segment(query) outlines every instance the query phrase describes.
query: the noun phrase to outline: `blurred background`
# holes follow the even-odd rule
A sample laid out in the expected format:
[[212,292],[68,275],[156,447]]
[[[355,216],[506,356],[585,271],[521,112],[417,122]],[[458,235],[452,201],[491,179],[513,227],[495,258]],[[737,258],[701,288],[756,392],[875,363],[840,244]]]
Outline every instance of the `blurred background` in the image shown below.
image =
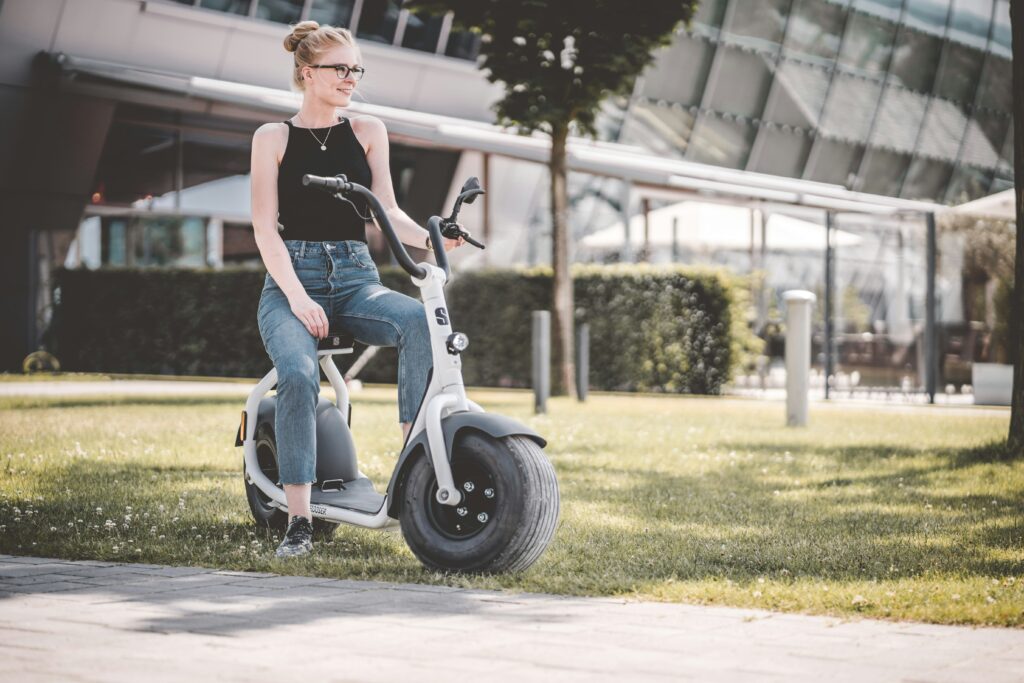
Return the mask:
[[[761,344],[732,368],[726,392],[767,396],[784,386],[782,291],[805,288],[818,294],[811,358],[815,390],[879,399],[971,401],[989,374],[1000,388],[1008,381],[1008,315],[1014,250],[1009,0],[702,0],[697,14],[637,81],[631,97],[608,99],[599,121],[599,140],[573,138],[569,147],[572,260],[577,263],[645,263],[719,267],[743,279],[743,325]],[[481,36],[453,29],[453,17],[418,16],[392,0],[4,0],[0,5],[0,147],[3,151],[2,349],[3,370],[20,370],[26,354],[45,345],[56,305],[54,273],[59,269],[262,269],[249,218],[249,151],[252,132],[263,122],[289,118],[301,100],[289,90],[291,59],[281,46],[289,24],[306,18],[349,28],[358,38],[367,70],[350,113],[379,116],[390,130],[392,177],[400,205],[419,222],[448,208],[467,176],[478,175],[489,194],[462,213],[462,221],[489,249],[454,252],[456,272],[550,264],[550,217],[546,138],[519,136],[492,126],[490,106],[503,92],[476,67]],[[382,266],[391,258],[375,230],[370,246]],[[928,324],[928,297],[934,300],[934,320]],[[979,400],[1002,403],[1002,392]]]

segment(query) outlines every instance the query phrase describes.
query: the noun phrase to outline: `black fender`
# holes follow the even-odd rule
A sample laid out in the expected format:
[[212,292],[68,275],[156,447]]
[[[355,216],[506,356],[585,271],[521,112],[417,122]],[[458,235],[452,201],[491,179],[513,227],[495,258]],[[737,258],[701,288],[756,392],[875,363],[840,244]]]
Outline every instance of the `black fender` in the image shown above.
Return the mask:
[[[547,445],[547,441],[532,429],[511,418],[496,414],[466,411],[452,414],[442,419],[441,424],[445,442],[445,448],[450,460],[456,436],[463,430],[476,430],[497,438],[514,435],[524,436],[534,441],[542,448]],[[426,456],[429,452],[426,429],[419,432],[405,447],[399,458],[387,490],[388,515],[398,520],[401,510],[401,499],[408,471],[417,458]]]

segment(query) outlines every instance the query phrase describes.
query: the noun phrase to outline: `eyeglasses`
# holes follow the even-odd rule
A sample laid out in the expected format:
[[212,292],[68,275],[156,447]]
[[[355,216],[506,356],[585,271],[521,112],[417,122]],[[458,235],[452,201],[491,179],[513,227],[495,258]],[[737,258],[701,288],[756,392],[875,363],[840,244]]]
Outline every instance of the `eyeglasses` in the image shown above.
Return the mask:
[[365,67],[353,67],[343,64],[336,64],[332,65],[310,65],[311,68],[320,69],[333,69],[337,76],[338,80],[344,80],[351,74],[352,78],[357,81],[361,80],[366,71]]

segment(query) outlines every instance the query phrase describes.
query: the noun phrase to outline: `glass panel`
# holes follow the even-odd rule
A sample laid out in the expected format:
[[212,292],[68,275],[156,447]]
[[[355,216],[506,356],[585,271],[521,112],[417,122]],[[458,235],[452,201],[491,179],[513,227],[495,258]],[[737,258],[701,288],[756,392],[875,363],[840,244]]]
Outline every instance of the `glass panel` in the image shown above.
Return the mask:
[[980,106],[996,110],[1003,113],[1012,115],[1013,108],[1012,99],[1012,65],[1010,61],[994,55],[989,55],[979,87],[978,102]]
[[973,100],[984,55],[981,51],[954,43],[948,41],[942,68],[939,75],[935,93],[950,100],[971,104]]
[[933,98],[930,103],[921,135],[919,152],[928,156],[955,162],[967,122],[965,115],[957,106],[944,100]]
[[796,178],[801,176],[811,145],[811,139],[803,135],[796,134],[762,128],[758,142],[760,148],[756,155],[756,159],[750,170],[765,173]]
[[836,74],[820,128],[827,136],[858,142],[864,142],[868,134],[873,114],[878,104],[881,88],[879,83]]
[[695,28],[705,27],[713,30],[716,35],[721,27],[725,11],[728,4],[728,0],[703,0],[699,5],[693,21]]
[[853,5],[853,9],[893,22],[898,21],[903,3],[903,0],[854,0]]
[[481,41],[481,37],[479,33],[467,31],[452,31],[449,36],[448,43],[445,52],[447,56],[463,59],[474,60],[478,57]]
[[849,19],[839,58],[839,63],[853,70],[866,73],[883,73],[888,66],[893,46],[895,27],[893,23],[859,13],[852,13]]
[[964,165],[957,167],[953,174],[947,198],[954,204],[958,204],[973,200],[987,195],[993,176],[992,171]]
[[734,3],[728,22],[724,29],[727,40],[765,50],[777,50],[782,39],[791,0],[760,0],[753,3]]
[[907,0],[906,11],[904,15],[904,25],[911,27],[939,37],[944,36],[950,4],[950,0]]
[[1014,167],[1013,163],[1014,153],[1014,125],[1009,125],[998,163],[998,172],[1006,177],[1013,178],[1014,174]]
[[869,149],[865,158],[861,178],[861,190],[868,193],[892,196],[898,195],[906,172],[910,163],[911,156],[878,149]]
[[403,47],[425,51],[433,53],[437,51],[437,45],[443,20],[443,15],[417,14],[409,12],[402,41]]
[[941,201],[945,193],[953,168],[952,164],[917,157],[910,165],[901,196],[908,199],[920,200]]
[[859,145],[850,145],[842,142],[818,138],[811,154],[812,160],[807,170],[806,177],[812,180],[847,186],[851,186],[863,152],[863,147]]
[[225,12],[242,15],[248,15],[250,7],[250,0],[201,0],[200,7]]
[[301,18],[304,0],[258,0],[255,17],[275,22],[293,24],[298,22]]
[[102,238],[101,255],[101,261],[103,265],[127,266],[126,231],[126,220],[119,218],[104,219],[101,231]]
[[1002,146],[1003,140],[1010,121],[1007,117],[1001,115],[986,113],[979,111],[973,120],[968,124],[961,161],[973,165],[988,168],[994,167],[998,162],[998,151]]
[[949,36],[953,40],[982,49],[986,48],[990,25],[992,20],[993,0],[954,0],[950,19]]
[[633,144],[641,146],[656,155],[682,158],[685,154],[694,125],[695,117],[691,112],[681,106],[664,106],[638,100],[634,102],[629,111],[629,116],[623,128],[619,141],[625,144]]
[[881,106],[878,112],[871,143],[874,146],[885,147],[910,153],[914,151],[918,131],[924,116],[927,100],[924,96],[899,88],[889,87],[883,96]]
[[358,38],[369,40],[376,42],[393,43],[398,17],[400,13],[400,2],[396,0],[365,0],[358,20],[357,33]]
[[745,164],[756,130],[753,125],[706,116],[701,121],[692,140],[687,157],[689,160],[734,168],[742,168]]
[[737,114],[752,118],[758,118],[762,115],[765,101],[771,82],[767,61],[762,54],[742,51],[723,46],[718,51],[717,55],[720,65],[716,81],[710,84],[711,90],[709,94],[708,106],[716,111]]
[[932,92],[936,69],[941,55],[942,41],[938,38],[921,32],[905,29],[898,34],[889,71],[892,79],[908,88],[925,93]]
[[994,22],[990,47],[990,51],[1008,59],[1012,58],[1012,47],[1010,17],[1009,10],[1010,6],[1008,0],[997,0],[995,9]]
[[763,117],[770,121],[802,127],[812,128],[817,126],[828,89],[830,75],[823,69],[783,60],[777,69],[772,91]]
[[332,26],[349,28],[352,16],[352,11],[355,0],[313,0],[310,11],[310,19],[322,24],[327,24]]
[[830,64],[837,55],[846,19],[846,10],[834,4],[818,0],[796,0],[790,16],[786,34],[785,45],[786,53],[826,64]]
[[[690,105],[699,105],[705,88],[707,76],[714,56],[715,49],[713,45],[703,40],[681,35],[667,48],[656,53],[655,62],[645,73],[640,90],[642,96]],[[682,70],[679,65],[687,65]]]

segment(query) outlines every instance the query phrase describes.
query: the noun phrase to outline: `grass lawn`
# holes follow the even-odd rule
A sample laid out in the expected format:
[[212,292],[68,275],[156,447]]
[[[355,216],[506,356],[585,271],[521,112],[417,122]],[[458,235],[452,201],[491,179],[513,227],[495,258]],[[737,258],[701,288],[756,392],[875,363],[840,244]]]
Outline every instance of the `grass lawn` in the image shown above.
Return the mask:
[[[503,576],[447,576],[423,570],[398,534],[342,527],[332,539],[319,542],[312,556],[284,563],[272,557],[278,539],[251,525],[240,476],[242,451],[233,447],[241,401],[236,398],[3,398],[0,406],[0,553],[192,565],[288,573],[754,607],[835,615],[861,615],[951,623],[1024,626],[1024,457],[1010,458],[995,444],[1005,436],[1008,412],[812,406],[809,429],[785,429],[783,405],[753,401],[595,394],[583,405],[560,398],[549,401],[549,415],[531,416],[531,395],[525,392],[474,390],[469,393],[488,410],[516,416],[546,436],[563,497],[560,526],[548,552],[526,574]],[[354,423],[363,471],[384,487],[400,446],[394,387],[371,387],[354,397]]]

